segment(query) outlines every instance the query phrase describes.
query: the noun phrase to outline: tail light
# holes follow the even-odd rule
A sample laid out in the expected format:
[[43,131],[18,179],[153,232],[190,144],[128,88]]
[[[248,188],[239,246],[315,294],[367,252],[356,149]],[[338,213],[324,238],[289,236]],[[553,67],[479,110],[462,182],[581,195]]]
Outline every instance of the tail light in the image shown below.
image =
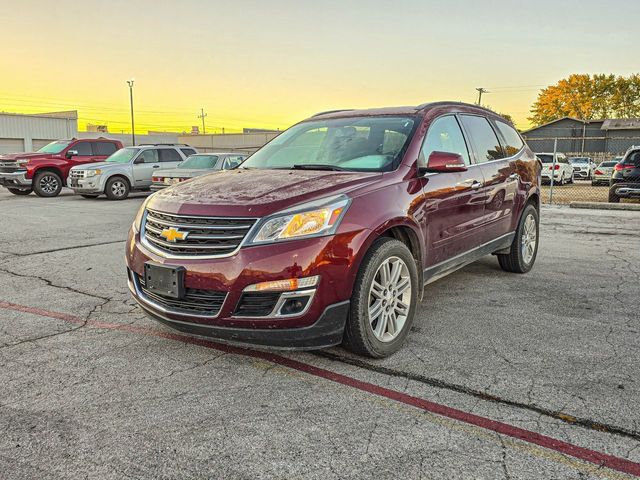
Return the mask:
[[619,163],[614,166],[615,171],[621,171],[626,169],[630,169],[637,168],[632,164],[625,164]]
[[560,169],[560,165],[558,164],[554,164],[556,165],[551,168],[554,170],[558,170]]
[[153,176],[152,177],[152,181],[154,182],[158,182],[162,181],[163,177]]
[[597,175],[603,175],[605,174],[601,171],[597,169],[596,169],[594,173]]

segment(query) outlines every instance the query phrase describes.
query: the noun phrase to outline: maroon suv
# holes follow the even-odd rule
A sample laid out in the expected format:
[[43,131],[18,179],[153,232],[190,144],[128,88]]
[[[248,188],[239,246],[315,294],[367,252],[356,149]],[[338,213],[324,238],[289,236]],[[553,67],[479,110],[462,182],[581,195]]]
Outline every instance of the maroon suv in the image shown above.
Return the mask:
[[288,129],[245,161],[241,167],[197,178],[151,195],[138,212],[129,235],[126,252],[130,290],[148,315],[181,331],[270,347],[314,349],[344,343],[354,352],[384,358],[399,349],[411,327],[423,286],[485,255],[496,254],[504,271],[525,273],[534,265],[537,249],[541,165],[514,128],[501,117],[481,107],[443,101],[412,107],[324,112]]
[[60,140],[49,143],[36,152],[6,154],[0,155],[0,186],[4,186],[12,193],[16,195],[27,195],[34,191],[40,197],[54,197],[58,195],[65,184],[70,169],[75,166],[103,160],[124,146],[120,141],[100,137],[95,139],[82,139]]

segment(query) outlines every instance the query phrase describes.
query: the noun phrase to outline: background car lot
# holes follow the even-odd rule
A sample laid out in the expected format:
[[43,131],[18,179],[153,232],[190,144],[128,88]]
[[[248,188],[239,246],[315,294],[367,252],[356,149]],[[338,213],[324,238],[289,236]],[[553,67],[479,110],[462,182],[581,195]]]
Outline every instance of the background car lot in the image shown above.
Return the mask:
[[[640,351],[637,314],[640,217],[634,212],[599,212],[543,208],[539,258],[532,273],[506,280],[491,256],[427,287],[407,348],[385,361],[367,361],[350,356],[343,350],[263,356],[201,340],[191,341],[148,320],[130,298],[123,274],[124,238],[144,194],[136,194],[123,202],[87,201],[64,192],[60,198],[15,197],[3,190],[0,195],[4,229],[0,233],[0,364],[0,431],[0,450],[0,472],[11,472],[11,478],[55,477],[74,478],[358,478],[374,475],[378,478],[544,478],[627,478],[622,474],[542,447],[355,388],[361,381],[568,442],[592,450],[640,463]],[[320,368],[346,376],[347,384],[322,377]]]

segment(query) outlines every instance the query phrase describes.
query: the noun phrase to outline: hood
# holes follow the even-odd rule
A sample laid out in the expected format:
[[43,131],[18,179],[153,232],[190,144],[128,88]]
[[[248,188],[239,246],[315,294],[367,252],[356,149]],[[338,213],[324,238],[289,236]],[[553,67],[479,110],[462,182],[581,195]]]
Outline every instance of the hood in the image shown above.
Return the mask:
[[0,161],[15,161],[18,159],[31,159],[42,158],[40,159],[50,158],[55,155],[49,153],[29,152],[24,152],[22,153],[8,153],[0,155]]
[[169,213],[197,215],[262,217],[301,203],[321,198],[350,192],[375,182],[381,178],[382,174],[378,172],[347,172],[292,170],[235,169],[210,173],[160,191],[154,194],[148,203],[150,208]]
[[98,168],[103,169],[111,167],[115,165],[129,165],[127,164],[118,164],[114,162],[95,162],[93,163],[83,164],[72,167],[72,170],[83,170],[94,169]]

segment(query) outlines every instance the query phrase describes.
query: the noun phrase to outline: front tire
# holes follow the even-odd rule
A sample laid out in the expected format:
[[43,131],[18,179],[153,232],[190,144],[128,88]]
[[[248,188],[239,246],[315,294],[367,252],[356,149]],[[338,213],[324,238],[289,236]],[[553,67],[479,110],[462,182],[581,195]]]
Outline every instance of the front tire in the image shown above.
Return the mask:
[[500,266],[504,271],[515,273],[526,273],[530,271],[534,264],[537,256],[539,227],[539,215],[537,210],[533,205],[529,204],[525,208],[521,216],[517,230],[508,254],[499,254],[497,255]]
[[31,189],[24,190],[15,188],[7,188],[8,191],[14,195],[23,196],[31,194],[33,190]]
[[38,197],[45,197],[49,198],[58,196],[62,189],[62,185],[63,185],[61,177],[56,172],[50,171],[43,171],[36,173],[33,183],[33,189]]
[[413,322],[420,289],[418,273],[415,259],[405,244],[397,240],[389,238],[381,238],[376,240],[366,255],[360,267],[354,286],[349,317],[345,330],[344,344],[348,349],[358,354],[375,358],[383,358],[391,355],[400,349],[410,329]]
[[105,193],[107,197],[111,200],[121,200],[126,199],[129,195],[130,187],[128,181],[122,177],[112,177],[107,181],[105,189]]

